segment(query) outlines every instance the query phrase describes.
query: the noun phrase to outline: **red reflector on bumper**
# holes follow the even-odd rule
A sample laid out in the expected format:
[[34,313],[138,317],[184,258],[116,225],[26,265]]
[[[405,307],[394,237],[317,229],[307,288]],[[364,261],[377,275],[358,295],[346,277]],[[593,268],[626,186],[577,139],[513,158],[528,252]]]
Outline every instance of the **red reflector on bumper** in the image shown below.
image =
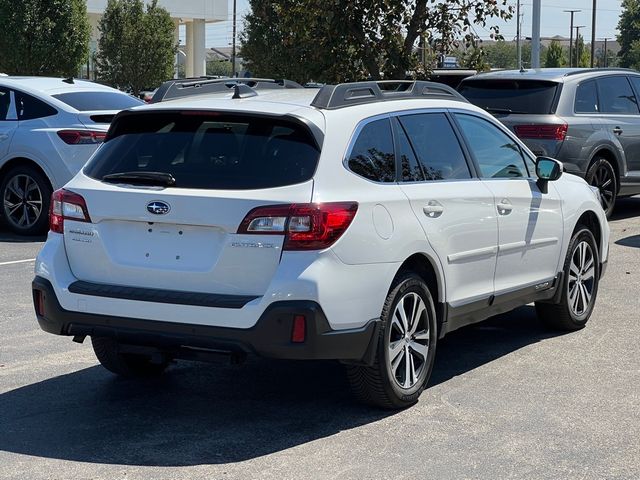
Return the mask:
[[295,315],[294,318],[291,339],[292,343],[304,343],[306,336],[306,321],[305,316],[301,315]]

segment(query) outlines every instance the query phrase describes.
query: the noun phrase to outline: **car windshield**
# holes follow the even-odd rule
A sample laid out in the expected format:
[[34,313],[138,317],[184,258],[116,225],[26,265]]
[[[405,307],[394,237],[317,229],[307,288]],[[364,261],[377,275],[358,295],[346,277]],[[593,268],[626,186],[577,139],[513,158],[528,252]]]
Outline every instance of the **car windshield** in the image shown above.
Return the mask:
[[114,111],[118,111],[138,106],[145,103],[140,100],[126,94],[115,91],[113,92],[72,92],[53,95],[53,97],[74,108],[79,111],[99,111],[103,110]]
[[557,82],[533,80],[470,80],[463,83],[458,91],[472,103],[492,113],[521,114],[553,114],[555,96],[559,85]]
[[[187,112],[149,113],[123,116],[113,125],[107,140],[85,167],[85,174],[97,180],[134,185],[148,184],[152,180],[176,188],[215,189],[254,189],[279,187],[305,182],[313,177],[319,158],[319,151],[310,132],[300,124],[282,118],[232,115],[215,112]],[[171,179],[170,185],[165,179]]]

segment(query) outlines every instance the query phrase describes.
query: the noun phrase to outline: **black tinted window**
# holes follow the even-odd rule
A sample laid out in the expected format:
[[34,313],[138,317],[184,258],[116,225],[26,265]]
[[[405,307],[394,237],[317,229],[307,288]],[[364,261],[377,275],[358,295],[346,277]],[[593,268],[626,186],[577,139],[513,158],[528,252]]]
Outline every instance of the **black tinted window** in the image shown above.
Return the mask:
[[463,152],[456,136],[445,114],[441,113],[419,114],[400,117],[400,121],[412,144],[422,168],[426,180],[467,179],[471,177]]
[[107,175],[134,172],[158,172],[171,174],[175,179],[177,188],[218,189],[255,189],[279,187],[303,182],[312,178],[319,158],[319,152],[310,133],[300,125],[279,119],[222,115],[212,111],[213,115],[169,114],[144,114],[122,117],[114,127],[111,135],[85,168],[85,173],[91,177],[100,180]]
[[0,121],[3,121],[7,119],[7,115],[11,104],[10,90],[4,88],[0,88]]
[[462,83],[460,91],[470,102],[495,113],[547,114],[553,113],[554,100],[558,86],[556,82],[529,80],[472,80]]
[[579,85],[576,92],[575,103],[575,113],[598,113],[598,95],[595,81],[589,81]]
[[395,165],[395,157],[390,123],[388,119],[383,119],[367,123],[360,132],[349,156],[348,165],[350,170],[359,175],[370,180],[378,182],[396,182]]
[[634,88],[636,93],[640,93],[640,77],[638,76],[630,76],[629,79],[632,84]]
[[610,77],[597,79],[601,113],[622,114],[638,114],[639,112],[635,97],[630,85],[626,77],[620,76]]
[[15,92],[16,97],[17,111],[19,120],[29,120],[51,116],[58,113],[56,109],[42,101],[22,92]]
[[123,93],[113,92],[71,92],[61,94],[53,95],[53,97],[63,102],[79,111],[89,111],[112,110],[118,111],[145,104],[140,100]]
[[527,177],[528,173],[519,146],[507,135],[496,126],[483,119],[469,115],[461,114],[455,114],[457,118],[469,148],[478,162],[482,178],[512,178]]
[[419,164],[416,156],[403,128],[398,123],[396,131],[398,150],[402,167],[402,181],[409,182],[424,181],[424,174]]

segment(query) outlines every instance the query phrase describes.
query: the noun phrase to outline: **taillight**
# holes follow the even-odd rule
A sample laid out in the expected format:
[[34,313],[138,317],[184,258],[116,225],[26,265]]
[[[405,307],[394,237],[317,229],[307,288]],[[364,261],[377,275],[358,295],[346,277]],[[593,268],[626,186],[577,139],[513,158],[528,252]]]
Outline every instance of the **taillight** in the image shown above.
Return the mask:
[[555,140],[561,141],[565,140],[568,129],[568,124],[556,124],[548,125],[537,124],[533,125],[518,125],[514,126],[514,130],[518,138]]
[[283,250],[318,250],[328,248],[344,233],[351,223],[358,209],[358,204],[354,202],[340,202],[336,203],[304,204],[278,205],[256,208],[249,212],[240,225],[238,234],[265,234],[286,235]]
[[67,219],[82,222],[91,222],[85,201],[83,197],[77,194],[64,189],[60,189],[53,192],[51,202],[49,219],[50,231],[57,233],[64,233],[64,220]]
[[67,144],[71,145],[94,144],[98,144],[104,142],[107,134],[108,133],[100,131],[78,130],[61,130],[56,133]]

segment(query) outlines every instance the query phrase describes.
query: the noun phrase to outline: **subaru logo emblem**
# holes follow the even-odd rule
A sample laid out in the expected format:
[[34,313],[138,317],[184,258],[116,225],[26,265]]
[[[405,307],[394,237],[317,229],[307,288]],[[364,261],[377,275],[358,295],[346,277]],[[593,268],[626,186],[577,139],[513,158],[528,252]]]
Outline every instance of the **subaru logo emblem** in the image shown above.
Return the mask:
[[162,201],[153,201],[147,204],[147,211],[153,214],[158,215],[163,215],[169,213],[170,209],[170,205]]

